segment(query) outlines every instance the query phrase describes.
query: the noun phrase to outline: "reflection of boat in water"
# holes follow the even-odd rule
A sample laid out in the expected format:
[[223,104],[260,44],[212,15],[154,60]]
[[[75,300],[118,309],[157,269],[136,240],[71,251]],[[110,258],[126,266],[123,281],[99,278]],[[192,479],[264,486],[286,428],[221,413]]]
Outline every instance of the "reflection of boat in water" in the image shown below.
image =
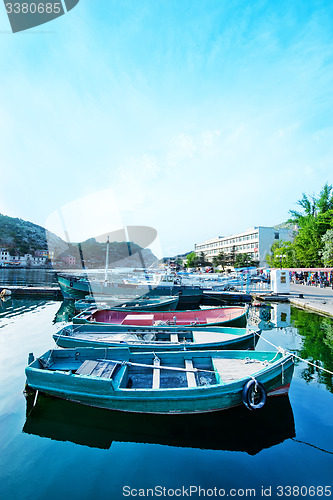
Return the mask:
[[60,306],[60,307],[56,314],[54,318],[53,323],[63,322],[67,322],[73,320],[71,319],[76,315],[74,303],[72,300],[64,299]]
[[145,415],[125,413],[88,407],[78,404],[39,394],[32,410],[30,406],[34,400],[36,394],[32,393],[27,400],[27,409],[28,415],[22,432],[61,441],[70,441],[77,444],[100,448],[109,449],[113,441],[140,443],[151,443],[171,446],[234,451],[244,451],[251,455],[257,454],[263,449],[271,447],[295,436],[295,427],[293,413],[288,396],[270,399],[260,411],[250,412],[244,407],[209,414],[185,415]]

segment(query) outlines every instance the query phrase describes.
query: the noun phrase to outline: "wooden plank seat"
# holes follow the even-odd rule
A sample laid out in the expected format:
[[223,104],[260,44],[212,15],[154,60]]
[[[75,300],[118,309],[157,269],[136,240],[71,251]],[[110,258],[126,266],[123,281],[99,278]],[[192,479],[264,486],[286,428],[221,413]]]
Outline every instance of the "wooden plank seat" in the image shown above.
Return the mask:
[[257,372],[266,366],[265,363],[258,360],[252,362],[248,362],[244,359],[230,359],[212,358],[213,365],[215,369],[218,373],[220,377],[222,383],[229,383],[240,378],[245,377],[251,376],[252,374]]
[[[186,372],[188,387],[193,388],[197,387],[197,381],[196,383],[195,373],[192,371],[186,371]],[[192,361],[193,360],[187,359],[185,361],[185,366],[186,370],[194,370],[194,369]]]
[[119,363],[114,362],[110,361],[101,361],[85,360],[80,367],[76,370],[76,374],[81,375],[88,375],[105,378],[111,378],[114,374]]
[[156,357],[154,360],[153,377],[153,383],[152,388],[155,389],[159,389],[160,387],[160,359]]
[[170,333],[170,341],[173,342],[179,342],[178,334],[176,333]]

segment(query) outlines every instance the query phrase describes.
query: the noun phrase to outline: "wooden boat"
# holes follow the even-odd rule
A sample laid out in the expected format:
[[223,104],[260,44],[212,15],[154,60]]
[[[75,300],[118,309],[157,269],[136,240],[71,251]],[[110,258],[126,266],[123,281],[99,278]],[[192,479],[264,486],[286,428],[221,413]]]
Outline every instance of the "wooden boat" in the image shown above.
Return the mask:
[[151,297],[139,297],[133,300],[128,298],[119,296],[112,297],[104,296],[87,298],[75,301],[75,309],[79,311],[83,311],[91,307],[104,308],[122,308],[140,310],[157,310],[172,311],[176,309],[179,301],[179,295],[175,296]]
[[66,348],[85,347],[120,347],[125,346],[130,348],[131,352],[140,352],[152,351],[156,352],[167,351],[201,350],[238,349],[254,349],[259,339],[260,334],[260,330],[252,331],[245,328],[225,327],[217,327],[209,329],[205,328],[201,329],[186,330],[178,329],[177,333],[173,330],[167,329],[154,330],[138,332],[113,332],[111,328],[106,332],[95,331],[91,328],[71,325],[64,328],[52,336],[58,346]]
[[248,309],[245,307],[234,306],[228,307],[171,312],[139,311],[129,311],[117,309],[97,309],[92,308],[79,314],[73,318],[73,323],[78,324],[104,325],[121,328],[121,327],[136,326],[150,327],[155,326],[167,325],[195,327],[229,326],[242,327],[246,326]]
[[177,447],[218,450],[241,451],[253,455],[295,436],[295,425],[292,408],[288,396],[268,399],[266,405],[259,412],[249,412],[243,405],[226,411],[186,415],[161,415],[130,413],[95,408],[38,393],[31,391],[26,394],[26,419],[23,429],[24,433],[101,449],[109,449],[113,442],[144,443],[159,444]]
[[294,366],[292,354],[279,352],[231,351],[196,351],[152,353],[132,353],[126,348],[78,348],[70,349],[51,350],[33,361],[33,354],[28,355],[30,363],[26,369],[27,387],[58,397],[93,406],[123,411],[143,413],[196,413],[221,410],[244,404],[249,408],[256,409],[264,406],[267,396],[284,394],[288,393]]

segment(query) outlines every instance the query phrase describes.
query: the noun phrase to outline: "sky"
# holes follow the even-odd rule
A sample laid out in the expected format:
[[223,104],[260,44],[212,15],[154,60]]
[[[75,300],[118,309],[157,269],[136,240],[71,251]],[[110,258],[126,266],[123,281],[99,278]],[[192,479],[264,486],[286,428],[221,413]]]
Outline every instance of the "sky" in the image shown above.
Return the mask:
[[0,5],[0,213],[38,223],[63,237],[65,228],[71,242],[129,225],[151,226],[157,230],[161,253],[166,256],[193,250],[194,244],[219,235],[226,236],[256,226],[272,226],[286,221],[302,194],[318,194],[325,183],[333,184],[333,2],[324,0],[235,1],[215,0],[80,0],[79,4],[65,15],[39,27],[13,34],[2,1]]

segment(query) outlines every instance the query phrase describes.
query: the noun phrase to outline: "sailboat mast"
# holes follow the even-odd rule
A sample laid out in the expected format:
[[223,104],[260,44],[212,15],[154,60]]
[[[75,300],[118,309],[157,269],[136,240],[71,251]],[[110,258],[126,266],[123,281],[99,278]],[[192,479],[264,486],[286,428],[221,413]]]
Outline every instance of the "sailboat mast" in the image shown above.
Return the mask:
[[109,257],[109,236],[107,240],[106,252],[106,256],[105,273],[105,286],[107,285],[108,279],[108,275]]

